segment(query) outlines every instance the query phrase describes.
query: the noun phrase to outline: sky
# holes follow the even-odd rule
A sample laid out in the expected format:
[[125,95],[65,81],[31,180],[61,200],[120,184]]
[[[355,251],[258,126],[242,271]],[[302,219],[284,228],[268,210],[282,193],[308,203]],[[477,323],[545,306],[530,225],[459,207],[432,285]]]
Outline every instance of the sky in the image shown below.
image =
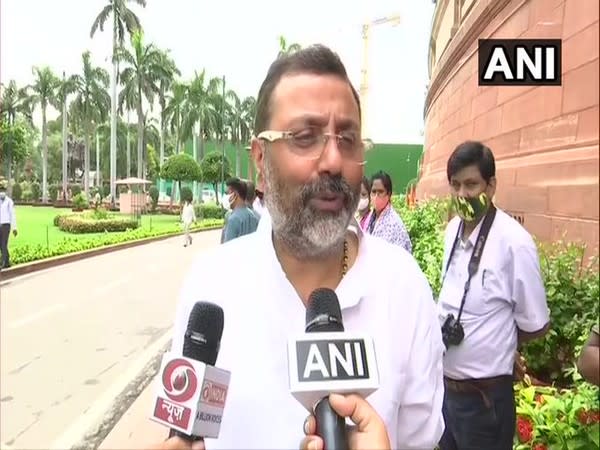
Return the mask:
[[[379,143],[422,143],[423,107],[428,79],[427,59],[434,3],[430,0],[368,0],[355,3],[347,0],[304,0],[300,2],[265,0],[221,0],[208,2],[200,0],[148,0],[145,9],[132,2],[129,6],[136,12],[144,28],[145,40],[170,51],[185,80],[204,68],[209,76],[225,76],[227,88],[232,88],[242,97],[255,96],[270,64],[278,52],[280,34],[288,41],[306,45],[317,43],[328,45],[339,54],[355,87],[359,89],[363,56],[362,24],[379,18],[397,15],[401,17],[399,25],[383,24],[372,27],[369,42],[368,64],[369,86],[367,109],[368,137]],[[86,50],[91,50],[93,62],[110,70],[111,35],[110,28],[90,39],[90,26],[108,0],[0,0],[0,82],[5,83],[12,79],[23,85],[33,82],[32,67],[47,65],[60,75],[64,70],[68,74],[79,73],[81,69],[81,54]]]

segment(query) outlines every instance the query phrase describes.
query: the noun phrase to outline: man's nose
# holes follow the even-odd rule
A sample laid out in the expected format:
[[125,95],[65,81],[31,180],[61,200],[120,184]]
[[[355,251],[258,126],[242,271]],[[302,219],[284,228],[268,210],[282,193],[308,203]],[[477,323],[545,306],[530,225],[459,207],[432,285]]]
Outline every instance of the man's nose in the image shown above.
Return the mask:
[[319,160],[318,169],[321,173],[325,172],[333,174],[337,174],[341,173],[343,162],[343,157],[338,146],[337,140],[335,136],[329,136],[326,142],[320,157]]

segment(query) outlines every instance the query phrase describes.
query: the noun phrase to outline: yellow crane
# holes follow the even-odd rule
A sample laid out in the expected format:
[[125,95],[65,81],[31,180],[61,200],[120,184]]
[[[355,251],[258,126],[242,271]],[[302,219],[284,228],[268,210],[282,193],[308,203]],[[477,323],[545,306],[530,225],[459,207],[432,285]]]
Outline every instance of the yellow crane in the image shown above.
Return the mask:
[[362,112],[362,134],[363,138],[371,138],[368,134],[369,130],[367,126],[368,108],[367,109],[368,86],[368,65],[369,43],[370,31],[373,26],[385,24],[390,24],[393,26],[397,26],[400,22],[400,15],[393,15],[391,16],[383,17],[364,24],[362,26],[363,48],[363,59],[361,73],[360,95]]

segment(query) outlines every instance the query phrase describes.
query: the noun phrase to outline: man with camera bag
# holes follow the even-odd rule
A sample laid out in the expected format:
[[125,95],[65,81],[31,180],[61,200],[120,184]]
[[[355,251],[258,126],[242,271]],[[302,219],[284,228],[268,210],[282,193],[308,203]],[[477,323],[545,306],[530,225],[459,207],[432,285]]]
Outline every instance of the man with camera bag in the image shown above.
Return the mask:
[[454,150],[447,163],[447,177],[450,184],[454,209],[458,215],[448,223],[445,235],[443,277],[438,303],[444,343],[446,347],[444,358],[445,395],[443,409],[446,428],[440,443],[440,450],[511,450],[515,431],[516,415],[513,388],[513,370],[517,348],[521,343],[544,336],[549,327],[549,314],[536,245],[528,232],[515,220],[492,203],[496,187],[494,156],[489,148],[479,142],[468,141],[461,144]]

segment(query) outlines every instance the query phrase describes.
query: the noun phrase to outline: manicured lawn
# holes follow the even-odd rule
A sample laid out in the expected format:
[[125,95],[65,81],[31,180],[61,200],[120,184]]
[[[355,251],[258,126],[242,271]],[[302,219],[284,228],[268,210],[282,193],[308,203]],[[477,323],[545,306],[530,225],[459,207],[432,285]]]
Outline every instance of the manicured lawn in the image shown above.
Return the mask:
[[[91,239],[105,233],[79,234],[73,234],[64,232],[53,225],[53,220],[56,215],[69,213],[70,209],[48,207],[16,206],[18,237],[11,236],[9,243],[9,249],[14,249],[26,245],[35,245],[52,246],[67,238],[75,238],[83,240]],[[156,230],[165,229],[173,229],[179,222],[179,216],[169,215],[143,215],[141,228]]]

